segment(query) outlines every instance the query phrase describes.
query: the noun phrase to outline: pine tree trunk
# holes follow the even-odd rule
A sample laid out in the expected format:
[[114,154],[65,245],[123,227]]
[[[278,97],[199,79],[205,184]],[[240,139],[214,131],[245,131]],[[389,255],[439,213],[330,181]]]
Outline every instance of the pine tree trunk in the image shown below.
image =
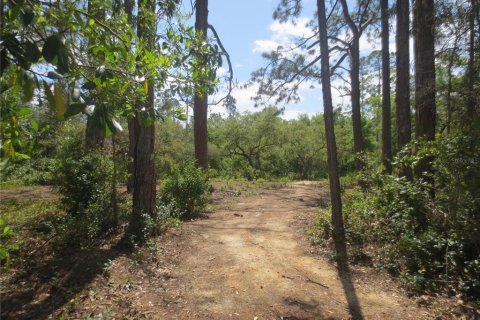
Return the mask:
[[[156,216],[156,180],[154,148],[155,131],[154,120],[154,104],[155,98],[153,81],[153,77],[147,77],[148,85],[148,97],[144,103],[137,102],[136,117],[133,122],[134,130],[134,151],[133,155],[134,171],[133,210],[132,219],[130,223],[130,232],[135,236],[137,241],[142,241],[150,235],[143,234],[146,222],[144,215],[149,215],[155,222]],[[144,41],[148,50],[154,50],[155,42],[155,34],[156,24],[154,19],[148,19],[149,13],[155,13],[155,0],[141,0],[139,3],[139,17],[137,29],[137,34],[140,41]],[[145,121],[149,116],[151,121]]]
[[[194,99],[194,137],[195,157],[198,165],[204,170],[208,170],[208,135],[207,131],[208,93],[201,94],[197,89]],[[196,0],[196,19],[195,26],[196,32],[200,32],[205,37],[207,36],[208,26],[208,0]]]
[[347,255],[343,217],[342,212],[342,208],[340,184],[338,172],[337,154],[335,134],[334,129],[334,120],[330,78],[329,53],[327,35],[327,28],[325,10],[325,2],[322,0],[317,0],[318,20],[319,28],[321,59],[321,70],[322,88],[324,107],[324,116],[327,145],[328,170],[329,174],[330,193],[332,208],[332,217],[333,235],[337,256],[340,262],[346,263],[347,259]]
[[469,123],[474,123],[473,119],[475,119],[476,115],[475,95],[476,95],[474,88],[476,79],[475,56],[475,13],[478,12],[478,8],[476,0],[471,0],[471,6],[469,16],[469,54],[468,65],[467,88],[467,118],[469,119]]
[[[399,150],[409,143],[411,139],[411,120],[410,97],[410,69],[409,38],[409,31],[410,25],[409,16],[410,12],[409,5],[409,1],[397,1],[396,6],[396,11],[397,15],[396,20],[396,92],[396,118],[397,140],[397,148]],[[410,168],[401,168],[399,175],[411,179],[412,174]]]
[[[360,92],[360,65],[359,42],[359,36],[355,34],[351,44],[350,53],[350,61],[351,89],[351,97],[352,119],[353,130],[354,146],[354,151],[356,154],[361,153],[364,149],[362,127],[361,113]],[[356,170],[359,171],[363,168],[364,164],[363,164],[362,160],[357,158],[355,162]]]
[[[131,194],[134,188],[134,154],[136,146],[135,145],[136,141],[135,134],[135,127],[134,123],[136,121],[134,117],[129,117],[127,121],[128,121],[129,140],[129,146],[127,164],[128,177],[127,180],[127,192]],[[127,15],[127,20],[131,27],[135,28],[133,16],[134,4],[134,0],[124,0],[124,8]]]
[[[347,0],[341,0],[340,2],[342,6],[343,14],[345,20],[350,30],[352,37],[352,39],[348,49],[349,50],[350,66],[351,96],[352,122],[353,128],[354,150],[356,154],[361,153],[364,149],[361,115],[361,103],[360,99],[361,95],[360,82],[360,51],[359,44],[361,35],[361,31],[351,18],[348,8]],[[364,164],[360,158],[357,158],[355,162],[356,170],[359,171],[364,167]]]
[[381,34],[382,42],[382,158],[385,170],[388,174],[392,174],[392,168],[391,161],[392,157],[391,140],[391,112],[390,89],[390,64],[389,41],[389,23],[388,4],[388,0],[381,0],[381,4],[382,36]]
[[[435,139],[436,112],[435,95],[435,78],[434,33],[435,21],[433,0],[416,0],[414,6],[414,43],[415,65],[415,97],[416,119],[416,138],[431,141]],[[433,158],[428,157],[421,159],[415,169],[416,176],[421,177],[424,173],[429,174],[433,173],[432,162]]]

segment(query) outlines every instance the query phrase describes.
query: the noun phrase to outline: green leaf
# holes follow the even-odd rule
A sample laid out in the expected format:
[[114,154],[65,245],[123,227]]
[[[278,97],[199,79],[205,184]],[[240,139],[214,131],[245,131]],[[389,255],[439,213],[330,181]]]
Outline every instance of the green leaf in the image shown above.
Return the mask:
[[47,73],[47,77],[51,79],[58,80],[62,79],[63,77],[63,76],[55,71],[50,71]]
[[14,157],[16,161],[17,160],[28,160],[31,158],[28,155],[16,152]]
[[25,43],[25,56],[30,62],[35,63],[40,59],[41,55],[41,53],[37,46],[33,43],[29,41]]
[[44,88],[44,89],[49,105],[52,110],[55,109],[55,99],[53,94],[50,88],[50,85],[45,81],[43,82]]
[[69,62],[68,55],[67,51],[65,47],[62,47],[58,52],[57,56],[58,58],[57,68],[59,73],[64,74],[68,72],[69,72]]
[[5,49],[0,51],[0,76],[4,74],[3,73],[9,65],[10,63],[8,59],[7,58],[7,52]]
[[95,20],[91,18],[88,20],[88,25],[91,26],[93,26],[95,24]]
[[32,9],[30,8],[26,8],[21,14],[21,18],[23,26],[26,27],[31,23],[34,17],[34,13]]
[[82,88],[86,90],[92,90],[96,89],[96,85],[95,82],[91,81],[89,81],[82,85]]
[[19,110],[19,116],[26,116],[31,114],[31,109],[29,108],[23,108]]
[[48,62],[52,62],[57,55],[61,47],[62,48],[63,47],[63,43],[57,35],[53,35],[49,37],[48,37],[44,44],[43,48],[42,49],[42,54],[46,61]]
[[31,125],[35,132],[38,132],[39,130],[39,126],[37,122],[33,119],[32,118],[30,122],[31,124]]
[[62,119],[65,113],[65,101],[64,96],[61,89],[58,84],[54,84],[54,98],[56,110],[56,113],[57,119]]
[[23,92],[22,101],[25,103],[31,101],[33,97],[35,88],[35,84],[34,80],[28,77],[25,77],[23,84]]
[[84,111],[87,105],[84,103],[74,103],[70,104],[65,112],[64,117],[66,119],[73,116],[78,114]]

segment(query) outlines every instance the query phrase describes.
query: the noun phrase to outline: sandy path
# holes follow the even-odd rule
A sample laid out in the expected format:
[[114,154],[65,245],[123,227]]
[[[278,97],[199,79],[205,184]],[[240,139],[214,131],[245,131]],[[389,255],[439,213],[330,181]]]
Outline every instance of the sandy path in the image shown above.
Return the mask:
[[[174,280],[165,291],[176,291],[176,298],[182,301],[181,305],[171,306],[157,314],[160,319],[259,319],[351,319],[349,308],[362,313],[365,319],[426,319],[422,310],[415,307],[410,299],[401,296],[395,291],[381,287],[373,283],[365,283],[360,279],[347,279],[342,282],[338,276],[336,269],[323,259],[309,254],[307,244],[301,242],[292,224],[299,213],[313,210],[312,205],[320,193],[319,187],[311,184],[296,183],[280,190],[262,190],[260,194],[233,198],[227,207],[210,215],[209,219],[199,220],[186,224],[187,241],[191,243],[188,250],[181,253],[178,264],[172,274]],[[347,303],[346,292],[350,298]]]

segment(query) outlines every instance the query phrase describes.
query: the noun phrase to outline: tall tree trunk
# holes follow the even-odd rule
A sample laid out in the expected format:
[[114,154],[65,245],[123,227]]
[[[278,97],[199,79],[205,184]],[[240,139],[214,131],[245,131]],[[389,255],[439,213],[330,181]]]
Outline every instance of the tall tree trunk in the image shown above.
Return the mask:
[[[207,128],[208,96],[207,92],[202,93],[198,90],[196,90],[194,100],[194,135],[195,157],[198,165],[204,170],[208,170],[208,137]],[[201,33],[206,39],[208,28],[208,0],[196,0],[196,19],[195,26],[196,32]]]
[[[415,97],[416,119],[416,138],[431,141],[435,139],[436,112],[435,95],[435,70],[434,41],[434,24],[435,20],[434,11],[434,0],[416,0],[414,4],[414,43],[415,65]],[[425,173],[429,174],[433,172],[432,161],[432,157],[426,157],[421,159],[415,169],[415,174],[419,177]]]
[[[361,113],[360,92],[360,66],[359,43],[359,36],[354,35],[351,46],[350,51],[350,61],[351,89],[351,97],[352,119],[353,130],[354,146],[354,152],[358,154],[364,150],[362,127]],[[362,169],[364,165],[362,161],[358,157],[355,163],[358,171]]]
[[446,125],[447,134],[450,134],[451,129],[452,115],[453,112],[452,107],[452,100],[451,98],[453,87],[452,79],[453,77],[452,71],[455,58],[457,51],[458,35],[455,35],[455,38],[454,45],[450,53],[448,65],[447,70],[448,81],[447,81],[446,104],[446,109],[447,113],[446,122],[445,127]]
[[[341,0],[340,2],[342,6],[343,15],[352,35],[352,39],[348,49],[349,51],[350,64],[351,98],[353,132],[354,146],[354,152],[358,154],[364,150],[361,115],[361,108],[360,77],[360,59],[359,44],[362,31],[362,27],[355,24],[350,15],[348,7],[347,0]],[[359,171],[363,168],[364,164],[358,157],[355,162],[356,169]]]
[[[136,110],[136,118],[134,122],[134,170],[133,213],[130,228],[131,233],[140,241],[144,240],[147,235],[143,234],[145,225],[145,214],[149,215],[155,222],[156,216],[156,179],[154,149],[155,128],[154,123],[154,104],[155,98],[154,91],[153,78],[149,75],[147,76],[148,86],[148,95],[147,100],[143,103],[138,103]],[[154,50],[155,44],[156,19],[155,12],[155,0],[139,0],[137,33],[139,40],[144,42],[147,50]],[[149,117],[152,121],[145,121]],[[153,18],[148,17],[153,13]]]
[[329,53],[327,34],[327,29],[325,9],[325,4],[324,0],[317,0],[318,19],[321,62],[321,76],[324,110],[324,116],[327,145],[327,152],[330,192],[332,208],[332,215],[333,237],[337,255],[339,260],[346,264],[347,258],[347,253],[345,239],[345,234],[342,210],[341,194],[338,170],[336,142],[334,128],[334,120],[330,78]]
[[381,35],[382,41],[382,158],[385,170],[388,174],[392,174],[392,168],[391,161],[392,157],[391,140],[391,111],[390,88],[390,64],[389,41],[389,23],[388,4],[388,0],[381,0],[381,25],[382,31]]
[[[127,193],[133,193],[134,185],[134,154],[136,146],[135,145],[136,141],[135,134],[135,117],[129,117],[128,120],[129,144],[127,164],[128,175],[127,182]],[[124,0],[124,8],[127,15],[128,22],[133,29],[134,27],[133,11],[134,9],[134,0]]]
[[474,119],[476,115],[475,96],[476,95],[474,89],[476,75],[475,64],[475,14],[478,10],[476,0],[471,0],[471,7],[469,17],[469,56],[468,65],[467,88],[467,119],[469,119],[469,123],[474,123],[473,119]]
[[[410,12],[409,5],[409,1],[396,1],[396,11],[397,15],[396,20],[396,91],[395,99],[396,103],[396,118],[397,140],[398,151],[411,141],[411,121],[410,98],[410,74],[409,33],[410,23],[409,18]],[[399,175],[411,179],[412,174],[410,168],[401,168]]]

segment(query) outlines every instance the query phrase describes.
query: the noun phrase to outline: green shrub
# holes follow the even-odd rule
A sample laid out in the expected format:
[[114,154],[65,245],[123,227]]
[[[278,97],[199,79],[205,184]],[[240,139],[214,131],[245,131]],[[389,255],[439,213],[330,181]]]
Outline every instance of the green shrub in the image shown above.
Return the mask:
[[9,163],[2,167],[1,171],[2,181],[4,182],[8,181],[28,185],[51,185],[55,183],[55,172],[57,169],[57,164],[56,159],[48,158],[37,158],[33,159],[25,160],[18,162]]
[[211,189],[211,186],[206,176],[201,169],[197,168],[193,162],[187,162],[185,165],[174,168],[172,175],[163,181],[161,191],[161,201],[166,205],[171,205],[177,208],[179,213],[180,217],[185,218],[201,211],[209,201],[208,195]]
[[[347,239],[354,248],[361,248],[366,244],[373,244],[384,250],[378,260],[380,266],[395,274],[399,274],[408,286],[415,292],[446,290],[453,293],[460,291],[468,296],[474,297],[480,295],[480,184],[480,148],[474,146],[479,143],[466,136],[450,137],[440,137],[437,141],[409,146],[401,152],[395,163],[398,170],[398,166],[414,168],[419,159],[424,155],[433,156],[435,194],[431,193],[431,185],[421,177],[416,177],[411,181],[382,173],[382,169],[378,167],[368,167],[358,179],[362,186],[348,191],[344,197],[345,207],[345,224]],[[417,153],[412,152],[416,147]]]
[[[98,150],[92,150],[86,151],[79,142],[81,138],[72,138],[66,140],[61,150],[59,158],[59,168],[57,177],[59,193],[61,197],[61,204],[67,213],[67,218],[64,225],[62,241],[68,246],[89,246],[106,232],[115,223],[114,218],[112,198],[112,186],[113,164],[111,158]],[[123,200],[117,196],[118,202]]]

